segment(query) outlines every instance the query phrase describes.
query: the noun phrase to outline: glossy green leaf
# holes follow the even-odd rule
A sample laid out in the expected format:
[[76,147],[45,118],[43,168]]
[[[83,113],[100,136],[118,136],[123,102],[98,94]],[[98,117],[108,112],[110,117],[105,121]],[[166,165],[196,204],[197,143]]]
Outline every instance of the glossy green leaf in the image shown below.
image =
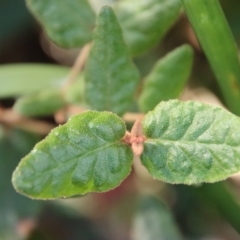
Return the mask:
[[173,218],[170,212],[162,202],[155,198],[150,196],[148,197],[143,197],[140,202],[137,213],[134,220],[133,233],[133,240],[155,240],[159,239],[164,240],[178,240],[182,239],[177,228]]
[[90,41],[91,41],[91,33],[94,26],[95,20],[95,15],[89,4],[87,0],[70,0],[66,1],[62,0],[58,1],[54,0],[26,0],[27,4],[29,8],[36,17],[43,27],[50,39],[59,45],[63,47],[71,48],[76,47],[80,47]]
[[90,192],[102,192],[107,191],[119,185],[122,181],[130,173],[133,156],[132,152],[129,146],[122,142],[122,139],[125,134],[125,125],[121,119],[112,113],[106,112],[101,113],[92,111],[87,112],[71,117],[67,123],[54,129],[44,140],[36,145],[29,155],[23,158],[13,175],[13,185],[17,191],[32,198],[45,199],[51,199],[76,195],[83,194]]
[[122,0],[116,7],[116,13],[118,17],[120,23],[123,29],[125,39],[131,50],[131,53],[134,55],[141,53],[155,46],[166,33],[173,24],[178,18],[181,6],[181,0],[131,0],[133,1],[126,0]]
[[182,0],[186,12],[190,20],[194,30],[214,72],[229,109],[239,116],[240,114],[240,68],[237,45],[236,44],[218,0]]
[[0,98],[6,97],[19,96],[48,88],[60,87],[63,82],[68,74],[70,69],[66,67],[48,64],[11,64],[5,65],[0,66]]
[[144,145],[144,151],[141,158],[143,164],[154,178],[171,183],[194,184],[204,182],[215,182],[225,179],[231,175],[240,171],[240,118],[221,108],[191,101],[187,102],[181,102],[177,100],[169,100],[171,101],[161,103],[152,111],[145,116],[143,124],[145,135],[147,139]]
[[190,74],[193,60],[193,52],[191,47],[187,45],[184,45],[174,50],[158,61],[151,72],[145,79],[143,90],[140,96],[139,103],[140,109],[144,112],[151,110],[161,101],[166,100],[177,98],[183,90],[186,83]]
[[97,20],[96,27],[93,37],[93,45],[88,60],[85,73],[86,87],[86,99],[91,107],[97,110],[108,110],[116,113],[120,115],[124,113],[130,107],[139,77],[139,74],[136,68],[132,62],[129,55],[128,50],[123,40],[121,28],[120,27],[113,11],[110,7],[103,7],[101,10]]
[[60,89],[54,90],[56,89],[47,89],[49,90],[44,90],[34,94],[28,95],[22,97],[17,100],[14,106],[14,110],[15,110],[22,115],[31,117],[35,116],[39,116],[50,115],[56,112],[62,108],[66,105],[63,94]]

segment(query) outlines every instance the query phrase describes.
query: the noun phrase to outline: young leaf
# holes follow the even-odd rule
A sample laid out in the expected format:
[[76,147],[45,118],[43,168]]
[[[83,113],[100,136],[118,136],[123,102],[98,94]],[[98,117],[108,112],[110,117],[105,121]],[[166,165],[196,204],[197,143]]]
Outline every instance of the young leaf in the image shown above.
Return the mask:
[[131,61],[127,48],[123,40],[122,32],[115,15],[113,11],[110,7],[103,7],[101,10],[97,19],[96,28],[93,37],[93,45],[87,63],[85,75],[86,83],[86,99],[92,108],[99,110],[108,110],[116,113],[120,115],[124,113],[129,107],[133,99],[133,97],[139,77],[139,74],[136,68]]
[[87,0],[70,0],[66,1],[60,0],[26,0],[27,4],[29,8],[36,17],[41,24],[49,37],[57,44],[63,47],[69,48],[78,47],[82,46],[91,40],[91,33],[94,26],[95,19],[95,15],[89,4]]
[[127,0],[122,0],[116,7],[116,13],[118,17],[120,23],[123,29],[124,36],[127,43],[130,48],[132,54],[136,55],[150,49],[151,48],[156,45],[177,19],[178,18],[181,6],[181,0],[175,0],[134,0],[131,1]]
[[239,171],[240,171],[240,136],[239,132],[240,126],[240,119],[229,112],[221,108],[191,101],[187,102],[181,102],[177,100],[170,101],[161,103],[152,111],[145,116],[143,124],[144,129],[144,133],[147,139],[144,146],[144,151],[141,158],[143,164],[154,178],[171,183],[194,184],[204,182],[214,182],[222,180]]
[[192,65],[193,57],[193,53],[192,48],[188,45],[184,45],[171,52],[166,56],[162,59],[157,62],[153,69],[150,73],[145,80],[142,94],[140,96],[139,103],[140,109],[144,112],[151,110],[161,101],[166,100],[177,98],[182,91],[187,81],[190,74]]
[[194,30],[204,51],[215,74],[229,109],[239,116],[240,114],[240,68],[237,45],[236,44],[218,0],[182,0],[186,12],[190,20]]
[[0,67],[0,98],[8,97],[19,96],[48,88],[58,87],[62,84],[69,72],[69,68],[61,66],[54,65],[48,64],[13,64],[9,65],[4,65]]
[[162,202],[153,197],[143,197],[140,202],[138,211],[134,220],[133,236],[133,240],[154,240],[158,239],[165,240],[178,240],[182,239],[177,228],[173,218],[170,212]]
[[14,105],[14,109],[19,113],[25,116],[33,117],[34,116],[39,116],[50,115],[54,113],[58,110],[62,108],[66,105],[63,94],[62,94],[60,89],[54,90],[56,89],[47,89],[49,90],[44,90],[38,93],[24,96],[18,99]]
[[112,113],[104,112],[101,113],[92,111],[87,111],[85,113],[73,116],[66,124],[56,128],[41,142],[36,145],[30,154],[23,158],[19,165],[13,174],[13,184],[16,190],[23,194],[33,198],[44,199],[51,199],[76,195],[83,194],[90,192],[102,192],[107,191],[119,185],[122,180],[130,173],[133,156],[132,152],[129,146],[121,142],[126,130],[125,125],[121,119]]

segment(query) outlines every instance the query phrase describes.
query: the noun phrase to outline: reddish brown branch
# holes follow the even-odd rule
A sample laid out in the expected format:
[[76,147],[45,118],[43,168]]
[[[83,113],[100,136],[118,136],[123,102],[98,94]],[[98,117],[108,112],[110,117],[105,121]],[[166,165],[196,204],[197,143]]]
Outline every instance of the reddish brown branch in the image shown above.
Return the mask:
[[83,68],[88,57],[89,51],[90,51],[91,43],[89,43],[84,46],[80,52],[72,68],[71,69],[66,81],[64,85],[63,86],[63,92],[74,82],[80,72]]
[[45,135],[49,133],[54,127],[57,127],[53,124],[47,123],[43,121],[30,119],[31,118],[24,117],[20,115],[11,109],[6,109],[0,108],[0,123],[2,123],[11,126],[21,129],[25,130],[39,134]]

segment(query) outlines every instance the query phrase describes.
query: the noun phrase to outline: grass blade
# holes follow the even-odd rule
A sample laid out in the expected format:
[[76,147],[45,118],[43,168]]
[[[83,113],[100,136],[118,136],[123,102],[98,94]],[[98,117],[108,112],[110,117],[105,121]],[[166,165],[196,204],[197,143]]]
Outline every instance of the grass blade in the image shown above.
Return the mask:
[[240,66],[237,51],[237,47],[222,10],[218,1],[219,0],[182,0],[186,12],[189,18],[195,32],[204,51],[215,74],[219,84],[227,105],[231,111],[240,116]]

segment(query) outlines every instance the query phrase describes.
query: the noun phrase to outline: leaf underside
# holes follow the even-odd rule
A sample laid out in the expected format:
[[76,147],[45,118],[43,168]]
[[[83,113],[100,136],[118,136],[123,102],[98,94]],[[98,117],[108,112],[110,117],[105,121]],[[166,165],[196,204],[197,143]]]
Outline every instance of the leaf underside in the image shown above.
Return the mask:
[[161,103],[152,111],[145,116],[143,124],[144,128],[144,132],[147,139],[144,145],[144,151],[141,158],[143,164],[154,178],[171,183],[194,184],[204,182],[215,182],[225,179],[231,175],[240,171],[240,135],[238,134],[240,127],[240,122],[239,118],[227,111],[221,108],[191,101],[187,102],[181,102],[177,100],[170,101]]
[[127,48],[124,42],[121,29],[114,13],[110,7],[103,7],[101,10],[97,19],[96,28],[93,37],[93,43],[86,67],[85,73],[86,85],[86,99],[88,104],[95,110],[104,111],[104,110],[111,111],[120,115],[127,111],[131,105],[139,78],[139,74],[131,59]]
[[41,142],[36,145],[30,154],[23,158],[13,175],[13,183],[16,190],[23,194],[32,198],[45,199],[53,199],[57,198],[83,194],[90,192],[102,192],[107,191],[119,185],[127,176],[130,172],[133,156],[130,147],[121,141],[126,131],[125,125],[120,118],[113,114],[106,112],[100,113],[92,111],[88,111],[84,113],[74,116],[65,124],[56,128]]

